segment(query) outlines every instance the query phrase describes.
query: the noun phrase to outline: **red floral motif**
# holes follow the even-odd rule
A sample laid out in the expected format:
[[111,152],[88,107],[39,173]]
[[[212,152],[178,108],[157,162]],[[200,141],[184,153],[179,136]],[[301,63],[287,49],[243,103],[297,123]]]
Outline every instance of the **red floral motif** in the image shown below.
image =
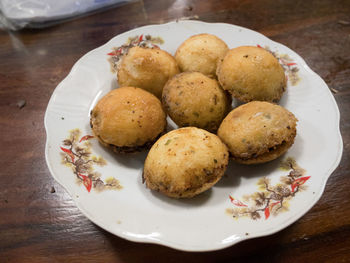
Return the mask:
[[246,205],[240,201],[239,200],[235,200],[230,194],[229,197],[231,201],[231,203],[235,205],[235,206],[246,207],[248,206]]
[[265,215],[265,220],[269,218],[273,214],[277,215],[280,211],[285,210],[288,202],[290,200],[294,197],[296,193],[307,189],[303,185],[312,177],[308,176],[304,176],[305,170],[298,166],[294,159],[288,158],[283,162],[281,164],[281,169],[290,170],[289,175],[280,177],[280,182],[274,186],[272,186],[269,178],[265,177],[259,180],[258,184],[263,191],[253,193],[245,197],[246,202],[244,203],[230,195],[229,196],[230,202],[236,207],[227,209],[227,211],[235,217],[249,216],[253,219],[257,219],[261,218],[261,213]]
[[297,179],[292,183],[291,188],[292,192],[294,193],[297,188],[299,188],[299,186],[304,184],[310,177],[310,176],[306,177],[302,177]]
[[75,158],[74,155],[70,149],[65,149],[67,148],[60,147],[62,151],[69,155],[71,157],[71,161],[74,163]]
[[280,203],[281,202],[276,202],[274,203],[273,203],[266,207],[264,211],[265,216],[265,220],[266,218],[267,220],[270,215],[270,210],[272,210],[272,208],[276,205]]
[[62,143],[64,147],[60,146],[61,151],[62,163],[67,166],[71,168],[77,179],[77,182],[83,184],[88,192],[93,188],[98,191],[109,189],[121,189],[122,187],[117,179],[113,178],[109,178],[105,180],[106,181],[101,180],[101,174],[93,170],[93,164],[100,166],[104,166],[107,162],[101,157],[97,157],[92,155],[91,150],[91,144],[87,141],[95,137],[91,135],[80,136],[81,133],[79,129],[75,129],[70,132],[69,138],[65,139]]
[[79,141],[80,144],[81,142],[89,139],[93,138],[95,137],[90,135],[86,135],[82,137]]

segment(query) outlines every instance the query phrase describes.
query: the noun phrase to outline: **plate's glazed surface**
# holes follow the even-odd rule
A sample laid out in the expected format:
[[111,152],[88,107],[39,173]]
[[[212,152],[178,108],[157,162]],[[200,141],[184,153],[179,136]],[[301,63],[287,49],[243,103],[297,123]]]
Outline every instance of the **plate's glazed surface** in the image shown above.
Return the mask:
[[[246,239],[271,234],[280,230],[294,222],[310,209],[322,195],[327,180],[340,161],[342,150],[342,141],[339,129],[339,112],[333,97],[324,81],[307,66],[302,58],[288,48],[271,40],[256,32],[233,25],[223,24],[213,24],[191,21],[183,21],[164,24],[141,27],[117,36],[104,45],[86,54],[76,63],[67,77],[58,85],[51,98],[45,116],[45,125],[47,134],[46,159],[50,170],[55,179],[65,188],[75,201],[80,210],[92,221],[109,232],[132,241],[156,243],[187,251],[206,251],[224,248]],[[117,60],[119,53],[123,51],[117,48],[133,40],[135,44],[155,44],[172,54],[181,43],[190,36],[198,33],[211,33],[221,38],[232,48],[243,45],[253,45],[268,49],[275,54],[284,68],[288,77],[288,87],[279,104],[293,112],[298,119],[298,133],[293,146],[283,157],[267,164],[255,166],[243,166],[231,162],[225,176],[210,190],[192,199],[186,200],[174,200],[148,190],[142,183],[141,175],[146,152],[133,155],[116,155],[105,149],[92,137],[89,122],[89,114],[96,101],[109,91],[117,87],[116,74],[112,73],[110,63]],[[160,37],[161,41],[152,43],[148,36],[155,38]]]

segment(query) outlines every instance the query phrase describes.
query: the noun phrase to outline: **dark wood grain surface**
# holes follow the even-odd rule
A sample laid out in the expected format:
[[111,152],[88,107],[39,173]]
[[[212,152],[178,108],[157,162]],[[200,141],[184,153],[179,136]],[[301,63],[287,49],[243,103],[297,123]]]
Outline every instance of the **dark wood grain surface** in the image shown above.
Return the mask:
[[[346,0],[285,1],[267,0],[260,1],[170,0],[158,1],[146,0],[136,2],[44,29],[25,29],[18,32],[0,31],[0,152],[0,262],[212,262],[350,262],[350,2]],[[246,241],[220,251],[200,253],[181,252],[158,245],[129,242],[106,232],[92,223],[80,212],[64,189],[51,176],[45,163],[44,150],[46,137],[43,123],[44,115],[50,96],[57,85],[68,73],[75,62],[87,52],[103,44],[115,35],[142,25],[161,23],[178,19],[197,19],[209,22],[224,22],[238,25],[258,31],[296,51],[305,59],[308,65],[326,81],[338,104],[341,115],[341,131],[344,143],[344,150],[341,162],[328,181],[324,194],[317,204],[299,220],[287,228],[271,236]]]

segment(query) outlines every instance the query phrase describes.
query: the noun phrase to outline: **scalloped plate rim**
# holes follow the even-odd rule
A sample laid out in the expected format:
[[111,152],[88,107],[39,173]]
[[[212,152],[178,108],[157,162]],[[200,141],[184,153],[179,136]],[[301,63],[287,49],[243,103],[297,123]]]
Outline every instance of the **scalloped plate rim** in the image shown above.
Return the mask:
[[[68,193],[80,211],[91,221],[106,231],[113,234],[130,241],[141,243],[149,243],[161,245],[184,251],[195,252],[213,251],[227,248],[242,241],[254,238],[266,236],[274,234],[289,226],[298,220],[308,212],[319,200],[323,194],[328,180],[332,173],[337,167],[341,160],[343,149],[343,143],[340,131],[340,112],[334,97],[328,88],[328,86],[321,77],[310,68],[302,57],[288,47],[284,45],[274,41],[260,33],[256,31],[236,25],[225,23],[211,23],[193,20],[179,20],[161,24],[154,24],[141,26],[115,36],[104,44],[88,52],[76,61],[67,75],[56,87],[52,94],[45,112],[44,123],[46,133],[45,154],[46,163],[52,176]],[[144,28],[170,25],[176,23],[181,23],[204,24],[231,27],[237,28],[257,34],[271,42],[279,46],[282,46],[301,60],[301,66],[305,68],[312,75],[322,81],[322,85],[326,87],[329,93],[333,103],[336,115],[334,128],[337,133],[337,137],[339,146],[336,158],[328,171],[326,171],[322,177],[322,186],[307,207],[301,213],[286,221],[272,230],[263,231],[256,233],[250,233],[249,236],[243,236],[237,235],[236,239],[226,243],[218,243],[210,247],[211,248],[200,246],[184,246],[177,242],[170,241],[163,238],[158,239],[153,237],[136,237],[120,229],[118,232],[107,227],[105,225],[85,211],[85,210],[80,203],[58,177],[54,171],[50,162],[48,151],[50,144],[48,136],[48,130],[49,130],[47,122],[48,116],[48,111],[54,100],[56,93],[73,72],[83,58],[90,55],[94,51],[101,49],[116,39]],[[232,235],[228,235],[230,238]]]

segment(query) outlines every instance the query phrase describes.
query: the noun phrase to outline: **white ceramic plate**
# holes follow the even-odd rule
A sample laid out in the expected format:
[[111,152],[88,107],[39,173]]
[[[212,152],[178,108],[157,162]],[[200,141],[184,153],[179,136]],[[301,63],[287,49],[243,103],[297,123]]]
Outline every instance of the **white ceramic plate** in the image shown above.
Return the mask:
[[[56,88],[48,105],[45,117],[45,125],[47,134],[46,151],[46,160],[53,177],[66,189],[81,211],[93,222],[113,234],[132,241],[155,243],[187,251],[205,251],[221,249],[246,239],[275,233],[293,223],[309,210],[321,197],[327,180],[340,161],[342,152],[342,141],[339,129],[339,113],[336,103],[325,82],[307,66],[302,58],[285,46],[275,42],[256,32],[237,26],[226,24],[213,24],[195,21],[180,21],[161,25],[146,26],[132,30],[117,36],[104,45],[86,54],[73,67],[70,73]],[[113,154],[99,145],[96,139],[82,136],[91,134],[89,123],[89,113],[98,99],[112,89],[117,88],[116,77],[111,71],[107,53],[127,42],[128,38],[143,35],[160,36],[165,42],[159,47],[173,54],[178,46],[187,38],[197,33],[211,33],[221,38],[232,48],[243,45],[259,45],[270,49],[279,57],[289,75],[288,88],[280,103],[296,115],[299,120],[297,137],[293,146],[283,157],[264,165],[246,166],[230,163],[225,177],[210,190],[192,199],[186,200],[174,200],[148,190],[142,183],[141,176],[146,153],[124,156]],[[294,177],[287,176],[291,171],[279,169],[281,161],[285,160],[288,156],[293,157],[299,166],[305,169],[305,174],[298,166],[294,166]],[[74,153],[69,152],[70,146],[69,138],[72,129],[79,129],[81,133],[75,132],[73,146]],[[299,80],[292,85],[292,79]]]

